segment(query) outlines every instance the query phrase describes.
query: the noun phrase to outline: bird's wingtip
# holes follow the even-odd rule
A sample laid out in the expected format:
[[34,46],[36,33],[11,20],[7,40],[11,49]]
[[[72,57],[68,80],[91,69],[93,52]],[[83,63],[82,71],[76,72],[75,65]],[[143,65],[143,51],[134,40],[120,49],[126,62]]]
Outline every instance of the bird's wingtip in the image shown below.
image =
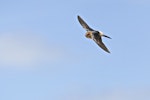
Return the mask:
[[104,52],[111,53],[108,49],[103,51],[106,51]]
[[79,14],[78,16],[77,14],[77,18],[80,18]]

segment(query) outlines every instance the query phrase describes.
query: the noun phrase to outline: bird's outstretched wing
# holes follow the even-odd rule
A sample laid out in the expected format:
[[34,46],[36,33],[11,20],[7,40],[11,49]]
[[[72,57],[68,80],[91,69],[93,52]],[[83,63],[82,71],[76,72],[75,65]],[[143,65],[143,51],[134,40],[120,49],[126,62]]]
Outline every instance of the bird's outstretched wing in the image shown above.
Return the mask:
[[85,27],[86,31],[95,31],[93,29],[89,27],[85,21],[79,16],[78,15],[78,20],[83,27],[84,29]]
[[102,41],[102,39],[100,35],[99,36],[99,32],[95,32],[91,35],[93,35],[93,40],[104,50],[109,53],[110,53],[110,52]]

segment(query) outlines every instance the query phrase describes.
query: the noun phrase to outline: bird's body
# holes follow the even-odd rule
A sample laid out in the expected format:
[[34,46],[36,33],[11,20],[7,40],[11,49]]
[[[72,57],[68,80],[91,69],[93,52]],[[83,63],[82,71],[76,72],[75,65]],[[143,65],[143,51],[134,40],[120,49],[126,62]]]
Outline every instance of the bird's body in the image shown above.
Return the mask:
[[101,39],[102,36],[109,38],[111,38],[103,34],[103,32],[94,30],[88,26],[84,20],[79,16],[78,17],[79,22],[83,27],[84,28],[85,28],[87,32],[86,31],[85,37],[93,40],[104,50],[109,53],[111,52],[106,48],[106,47],[102,41],[102,37]]

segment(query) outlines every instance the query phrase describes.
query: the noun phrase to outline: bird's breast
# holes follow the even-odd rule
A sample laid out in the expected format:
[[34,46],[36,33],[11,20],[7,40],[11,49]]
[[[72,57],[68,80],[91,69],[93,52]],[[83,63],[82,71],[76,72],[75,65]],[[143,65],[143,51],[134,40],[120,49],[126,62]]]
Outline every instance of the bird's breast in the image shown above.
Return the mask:
[[92,39],[92,32],[86,32],[85,37],[91,39]]

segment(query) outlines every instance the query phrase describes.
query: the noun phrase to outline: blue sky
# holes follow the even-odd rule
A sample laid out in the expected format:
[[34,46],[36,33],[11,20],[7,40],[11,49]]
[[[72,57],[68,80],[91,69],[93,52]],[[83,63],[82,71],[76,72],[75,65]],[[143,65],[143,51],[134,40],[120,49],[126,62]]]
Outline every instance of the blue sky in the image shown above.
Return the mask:
[[[62,1],[54,0],[27,0],[23,1],[17,0],[2,0],[0,3],[0,52],[0,99],[3,100],[149,100],[150,98],[150,58],[149,54],[150,48],[150,34],[149,30],[150,22],[150,15],[149,11],[150,7],[150,0],[108,0],[93,0],[89,1],[85,0],[73,0],[75,1],[67,0]],[[111,54],[108,54],[98,47],[94,41],[85,38],[85,30],[82,28],[77,19],[77,15],[80,15],[93,29],[100,30],[113,39],[102,38],[103,40],[111,52]]]

